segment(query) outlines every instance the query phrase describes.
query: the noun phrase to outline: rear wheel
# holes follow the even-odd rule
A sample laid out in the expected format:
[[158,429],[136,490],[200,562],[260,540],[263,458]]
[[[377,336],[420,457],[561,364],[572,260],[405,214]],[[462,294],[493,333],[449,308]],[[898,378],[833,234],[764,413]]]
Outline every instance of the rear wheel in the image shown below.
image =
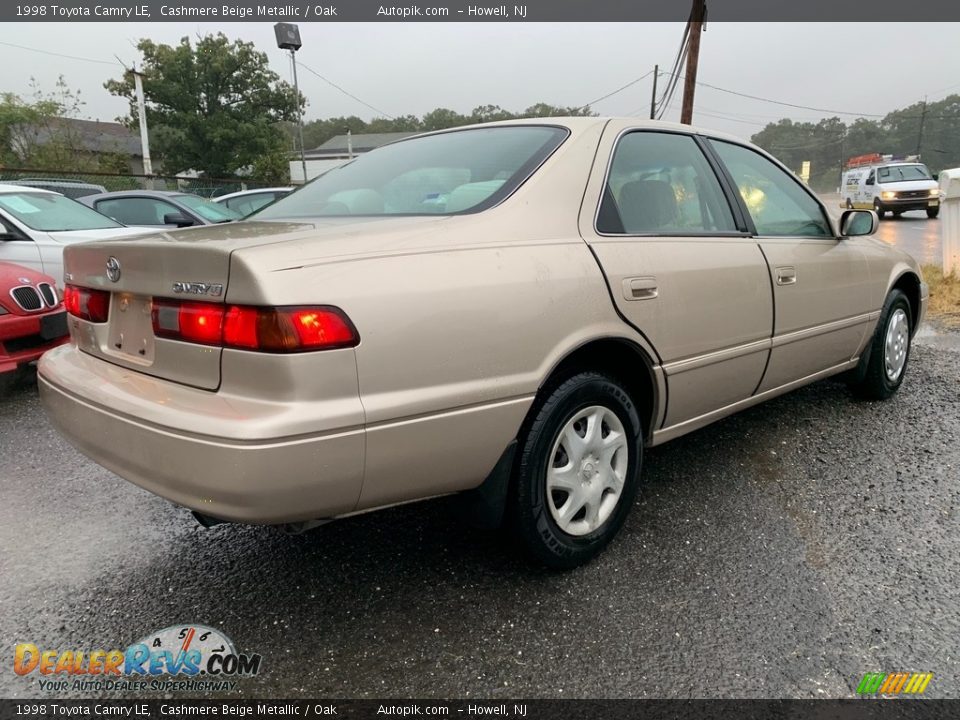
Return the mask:
[[851,383],[851,388],[856,395],[865,399],[882,400],[891,397],[902,384],[909,358],[912,331],[910,303],[902,291],[896,289],[891,292],[886,301],[869,348],[869,353],[860,380]]
[[853,209],[853,204],[851,199],[847,197],[846,202],[846,208],[849,209]]
[[939,207],[928,207],[926,210],[927,217],[930,219],[934,219],[938,217],[939,211]]
[[540,563],[558,569],[576,567],[597,555],[619,531],[632,505],[636,492],[643,446],[641,425],[635,405],[622,385],[614,379],[595,372],[584,372],[570,378],[551,391],[533,410],[532,421],[522,434],[512,490],[510,510],[513,527],[529,554]]
[[894,218],[901,218],[904,212],[900,211],[893,211],[893,213],[892,213]]

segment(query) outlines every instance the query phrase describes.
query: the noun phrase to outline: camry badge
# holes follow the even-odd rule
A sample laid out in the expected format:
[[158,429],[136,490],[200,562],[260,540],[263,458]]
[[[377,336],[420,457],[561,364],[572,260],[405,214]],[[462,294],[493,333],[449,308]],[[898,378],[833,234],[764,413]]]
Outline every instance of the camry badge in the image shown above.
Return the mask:
[[110,256],[106,264],[106,271],[108,279],[112,282],[116,282],[120,279],[121,273],[121,267],[119,262],[116,257]]
[[197,282],[173,282],[173,292],[178,294],[204,295],[217,297],[222,295],[223,291],[223,284],[216,284]]

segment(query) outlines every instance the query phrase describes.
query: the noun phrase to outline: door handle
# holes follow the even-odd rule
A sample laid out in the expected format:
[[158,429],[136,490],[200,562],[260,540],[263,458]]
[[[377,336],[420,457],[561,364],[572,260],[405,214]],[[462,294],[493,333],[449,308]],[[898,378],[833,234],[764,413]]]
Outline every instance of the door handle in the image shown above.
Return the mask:
[[795,267],[791,266],[776,267],[776,280],[778,285],[783,286],[796,284],[797,280],[797,276]]
[[644,277],[633,277],[624,279],[622,285],[624,297],[629,301],[649,299],[653,299],[658,297],[658,285],[655,277],[649,276]]

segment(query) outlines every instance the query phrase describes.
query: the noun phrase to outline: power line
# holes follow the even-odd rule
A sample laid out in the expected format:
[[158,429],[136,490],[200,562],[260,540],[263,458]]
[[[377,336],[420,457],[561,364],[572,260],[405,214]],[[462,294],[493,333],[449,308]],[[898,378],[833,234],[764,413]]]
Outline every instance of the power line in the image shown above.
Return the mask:
[[100,64],[114,66],[114,62],[95,59],[59,53],[30,47],[2,41],[0,41],[0,45],[11,47],[52,56]]
[[674,60],[672,69],[668,74],[670,78],[666,85],[663,93],[656,104],[658,111],[656,114],[656,119],[662,119],[668,109],[673,97],[678,80],[678,71],[682,62],[684,61],[688,49],[689,41],[690,24],[689,21],[685,27],[680,46]]
[[590,102],[578,107],[577,110],[582,110],[615,95],[632,86],[653,74],[652,70],[639,77],[638,77],[617,89]]
[[391,120],[395,119],[395,117],[366,102],[322,75],[301,61],[299,61],[299,65],[320,79],[349,97],[370,109]]
[[866,117],[883,118],[885,115],[820,108],[785,102],[732,90],[703,82],[697,80],[696,84],[705,87],[718,91],[741,97],[783,106],[801,109],[827,113],[849,115],[860,117]]

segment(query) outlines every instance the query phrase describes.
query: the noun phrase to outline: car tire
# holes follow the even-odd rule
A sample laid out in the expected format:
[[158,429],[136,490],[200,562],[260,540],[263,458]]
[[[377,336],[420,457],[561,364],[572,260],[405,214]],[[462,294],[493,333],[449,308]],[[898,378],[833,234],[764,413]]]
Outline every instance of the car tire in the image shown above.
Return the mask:
[[880,205],[878,201],[874,201],[874,209],[879,219],[883,219],[886,213],[886,212]]
[[928,207],[926,210],[927,217],[930,219],[936,219],[939,214],[939,207],[932,208]]
[[902,211],[893,211],[892,216],[893,214],[893,217],[898,219],[902,217],[903,213]]
[[598,554],[618,532],[631,508],[636,494],[643,451],[642,427],[635,404],[621,382],[600,373],[583,371],[544,392],[533,407],[520,437],[508,509],[513,530],[532,559],[553,569],[569,569],[583,564]]
[[902,291],[895,289],[888,295],[863,362],[864,366],[859,368],[850,386],[856,396],[868,400],[885,400],[892,396],[901,385],[906,372],[910,351],[912,332],[912,318],[909,300]]
[[853,209],[853,204],[851,199],[847,197],[846,202],[846,208],[849,209]]

